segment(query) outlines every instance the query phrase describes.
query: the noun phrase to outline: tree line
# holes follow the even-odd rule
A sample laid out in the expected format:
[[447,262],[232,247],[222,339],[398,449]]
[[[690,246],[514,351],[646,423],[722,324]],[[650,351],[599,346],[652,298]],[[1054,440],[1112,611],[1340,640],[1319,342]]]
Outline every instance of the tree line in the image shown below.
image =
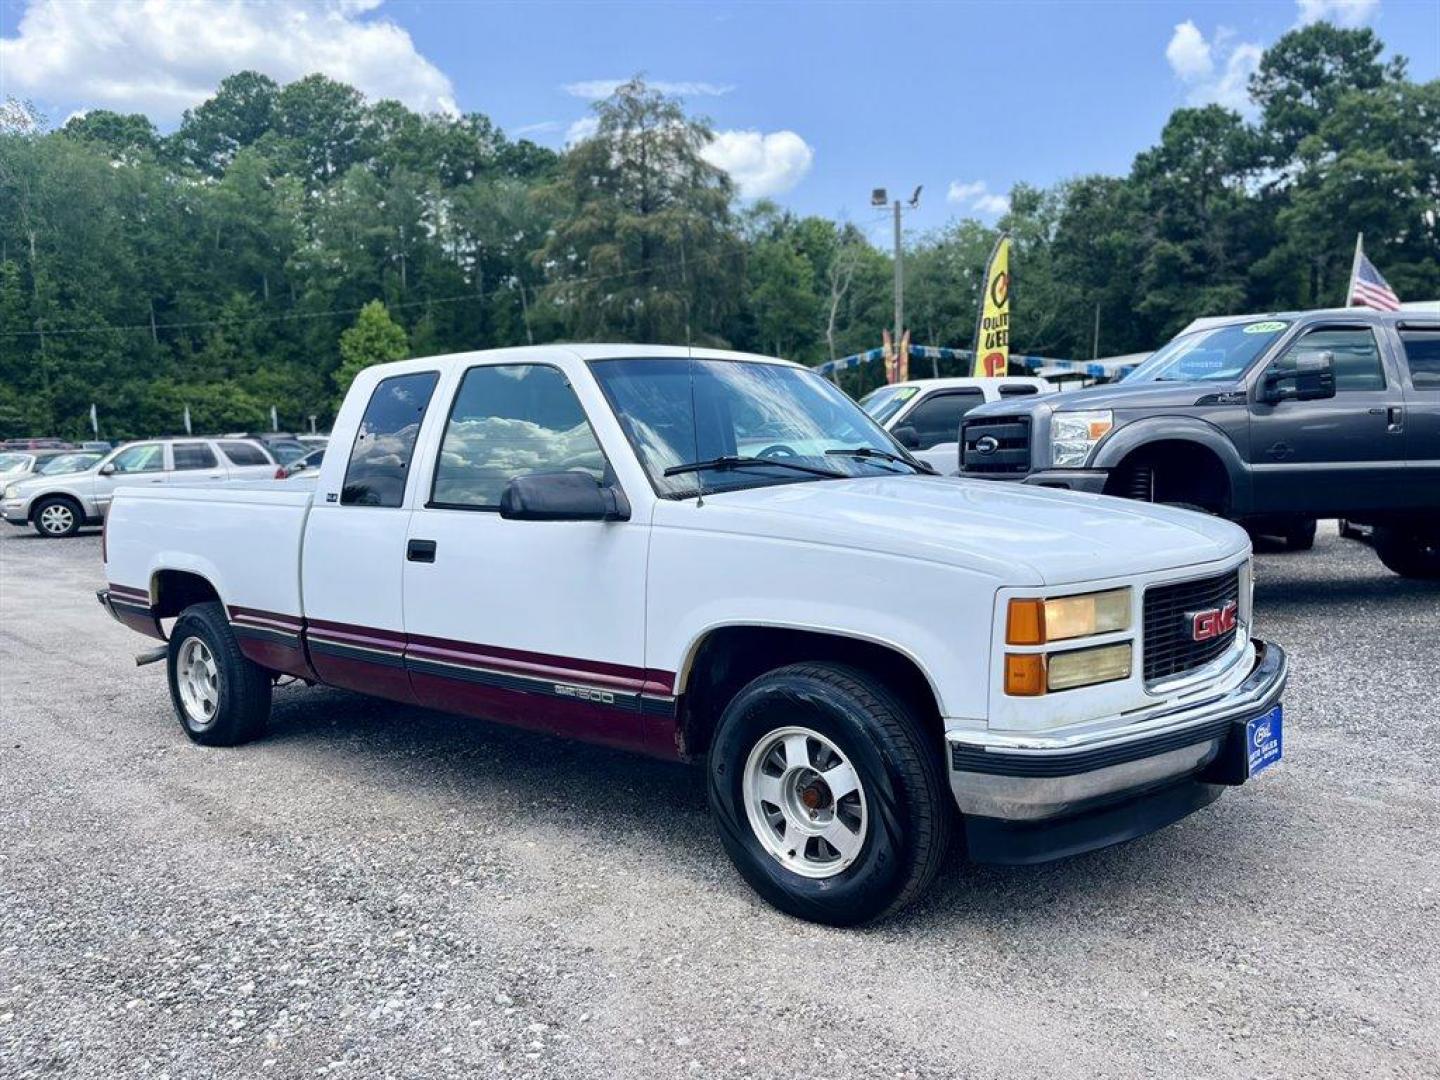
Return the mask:
[[[0,434],[83,434],[92,400],[111,438],[174,432],[187,405],[198,431],[262,427],[273,403],[286,427],[328,422],[349,375],[374,356],[416,355],[562,340],[619,340],[723,346],[783,355],[810,364],[875,346],[891,315],[893,264],[853,223],[790,213],[769,202],[742,203],[729,177],[703,158],[711,127],[637,77],[596,106],[596,133],[561,153],[509,137],[483,115],[420,115],[393,101],[367,102],[357,90],[317,74],[283,86],[256,72],[238,72],[165,135],[146,116],[92,110],[50,130],[32,108],[13,100],[0,110]],[[1009,210],[993,227],[968,218],[906,242],[907,313],[915,342],[968,348],[974,334],[980,274],[999,228],[1015,236],[1012,346],[1017,352],[1080,358],[1154,348],[1195,316],[1343,304],[1355,233],[1404,299],[1440,296],[1440,80],[1417,84],[1372,32],[1316,24],[1288,33],[1266,52],[1250,85],[1255,120],[1218,106],[1178,109],[1125,176],[1080,176],[1046,188],[1016,185]],[[855,393],[881,379],[878,367],[844,376]]]

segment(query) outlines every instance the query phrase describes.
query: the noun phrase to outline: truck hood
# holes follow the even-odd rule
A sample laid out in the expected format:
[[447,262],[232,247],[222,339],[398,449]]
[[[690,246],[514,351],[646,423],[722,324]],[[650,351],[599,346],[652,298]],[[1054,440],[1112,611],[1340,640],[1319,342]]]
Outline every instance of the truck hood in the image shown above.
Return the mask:
[[1222,519],[1172,508],[1100,496],[1002,483],[927,476],[890,476],[797,483],[707,495],[695,518],[696,527],[810,543],[845,546],[959,566],[990,575],[1010,586],[1066,584],[1208,563],[1242,554],[1250,545],[1244,530]]
[[967,419],[999,415],[1034,415],[1039,412],[1071,411],[1095,409],[1132,409],[1155,410],[1173,408],[1190,408],[1215,395],[1239,392],[1244,388],[1239,382],[1151,382],[1130,384],[1118,383],[1029,398],[1013,398],[978,406],[965,415]]

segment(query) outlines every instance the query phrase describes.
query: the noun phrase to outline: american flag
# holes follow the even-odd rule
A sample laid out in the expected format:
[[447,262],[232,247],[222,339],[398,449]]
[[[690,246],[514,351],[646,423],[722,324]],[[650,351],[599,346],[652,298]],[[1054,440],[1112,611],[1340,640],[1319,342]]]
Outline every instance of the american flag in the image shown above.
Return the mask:
[[1384,278],[1363,253],[1357,253],[1352,280],[1349,300],[1352,305],[1365,306],[1384,311],[1396,311],[1401,309],[1399,298]]

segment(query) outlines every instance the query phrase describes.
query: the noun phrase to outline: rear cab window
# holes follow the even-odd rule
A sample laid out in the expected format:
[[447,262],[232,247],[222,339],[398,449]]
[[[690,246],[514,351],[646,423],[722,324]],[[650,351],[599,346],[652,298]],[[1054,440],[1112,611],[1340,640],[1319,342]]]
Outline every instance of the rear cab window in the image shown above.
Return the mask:
[[438,372],[426,371],[392,376],[381,380],[375,387],[360,423],[347,465],[340,501],[342,505],[395,508],[402,505],[416,440],[438,379]]
[[1412,387],[1416,390],[1440,392],[1440,323],[1432,327],[1402,327],[1400,334],[1405,359],[1410,375]]

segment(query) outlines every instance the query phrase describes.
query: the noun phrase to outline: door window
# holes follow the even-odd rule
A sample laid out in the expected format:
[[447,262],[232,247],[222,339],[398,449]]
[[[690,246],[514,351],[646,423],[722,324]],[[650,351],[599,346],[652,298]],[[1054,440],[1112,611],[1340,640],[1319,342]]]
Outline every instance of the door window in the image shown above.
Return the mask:
[[264,451],[256,445],[251,443],[234,441],[226,441],[218,444],[225,456],[235,466],[262,466],[272,464]]
[[341,504],[379,507],[399,507],[403,501],[409,466],[420,427],[438,378],[437,372],[417,372],[387,378],[378,383],[367,406],[353,445],[341,493]]
[[213,452],[205,443],[175,443],[172,448],[174,463],[174,469],[178,471],[214,468],[219,464]]
[[1410,372],[1412,385],[1417,390],[1440,391],[1440,328],[1432,330],[1408,330],[1401,333],[1406,361]]
[[124,474],[163,471],[163,447],[159,444],[140,444],[122,450],[112,461],[115,473]]
[[1275,361],[1275,370],[1294,370],[1302,366],[1304,359],[1325,352],[1332,353],[1336,392],[1385,390],[1386,384],[1383,367],[1375,337],[1368,327],[1318,329],[1305,334]]
[[467,372],[455,399],[436,466],[431,506],[496,510],[505,487],[514,478],[541,472],[582,471],[603,482],[607,464],[579,401],[564,375],[556,368],[538,364],[479,366]]
[[919,436],[919,449],[928,450],[939,444],[957,441],[959,424],[964,414],[983,403],[983,392],[978,389],[940,393],[924,400],[908,415],[899,422],[899,427],[913,427]]

